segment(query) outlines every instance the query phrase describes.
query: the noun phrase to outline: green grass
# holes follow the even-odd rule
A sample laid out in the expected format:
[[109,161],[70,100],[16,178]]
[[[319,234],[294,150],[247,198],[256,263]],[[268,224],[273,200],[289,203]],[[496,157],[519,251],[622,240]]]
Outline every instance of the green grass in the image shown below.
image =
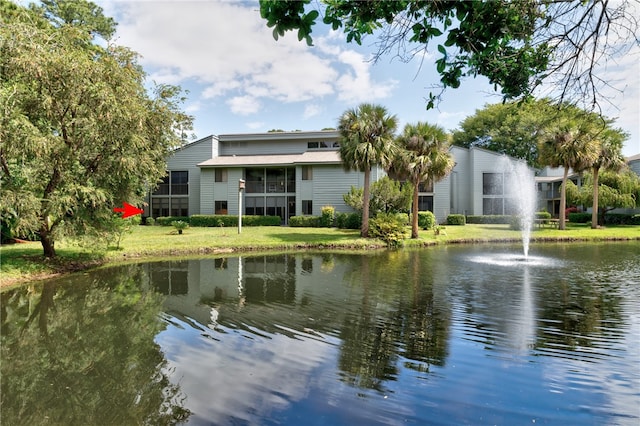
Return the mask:
[[[4,287],[56,274],[80,270],[94,266],[143,258],[169,257],[202,254],[226,253],[234,251],[296,250],[308,248],[361,250],[359,249],[384,248],[382,241],[360,238],[358,230],[343,230],[327,228],[253,227],[244,227],[239,235],[236,228],[188,228],[180,236],[173,227],[151,227],[139,226],[122,238],[119,250],[104,247],[91,250],[63,241],[56,243],[57,258],[53,260],[44,260],[40,243],[35,242],[7,245],[0,247],[0,285]],[[405,246],[410,247],[463,242],[490,242],[519,241],[521,232],[510,229],[508,225],[468,225],[462,226],[445,226],[439,236],[431,230],[421,230],[418,240],[405,239]],[[591,229],[589,225],[569,224],[566,231],[548,228],[536,229],[532,235],[533,241],[591,241],[640,239],[640,226],[613,226],[601,229]]]

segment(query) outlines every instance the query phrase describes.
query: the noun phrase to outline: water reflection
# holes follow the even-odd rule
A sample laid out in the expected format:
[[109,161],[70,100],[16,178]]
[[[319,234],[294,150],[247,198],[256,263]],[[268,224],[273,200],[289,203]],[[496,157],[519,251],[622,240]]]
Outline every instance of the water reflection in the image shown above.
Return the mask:
[[189,412],[183,405],[184,396],[178,387],[169,380],[170,373],[160,347],[153,340],[163,327],[157,319],[162,309],[162,297],[149,289],[149,278],[139,267],[115,268],[105,275],[95,274],[70,278],[65,282],[55,281],[31,285],[18,290],[2,293],[1,377],[2,395],[2,424],[12,425],[65,424],[171,424],[188,418]]
[[[74,411],[82,411],[82,400],[50,397],[31,406],[15,397],[28,384],[56,381],[57,394],[62,394],[70,379],[91,375],[102,361],[102,374],[80,385],[87,401],[105,399],[105,389],[114,393],[104,410],[117,403],[126,408],[110,415],[108,423],[173,423],[185,420],[190,424],[448,424],[591,423],[636,424],[640,417],[640,373],[636,368],[640,353],[640,291],[634,279],[640,272],[639,243],[606,246],[534,246],[533,262],[506,265],[477,260],[513,256],[505,247],[452,247],[430,250],[374,252],[361,255],[318,253],[212,258],[144,264],[78,277],[52,290],[36,286],[2,294],[2,421],[9,406],[10,419],[40,423],[47,403],[56,405],[57,419],[91,420],[104,413],[97,408],[84,419]],[[56,352],[86,351],[77,367],[70,361],[55,368],[68,369],[52,379],[48,371],[60,355],[34,360],[51,346],[39,341],[41,330],[55,340]],[[52,300],[55,311],[45,306],[45,326],[36,326],[35,306],[41,299]],[[99,378],[112,369],[116,370],[103,386]],[[123,389],[111,390],[116,380],[126,380]],[[28,369],[18,360],[34,358]],[[21,333],[30,333],[32,339],[22,342]],[[30,290],[38,295],[29,306]],[[42,398],[44,390],[26,400]]]

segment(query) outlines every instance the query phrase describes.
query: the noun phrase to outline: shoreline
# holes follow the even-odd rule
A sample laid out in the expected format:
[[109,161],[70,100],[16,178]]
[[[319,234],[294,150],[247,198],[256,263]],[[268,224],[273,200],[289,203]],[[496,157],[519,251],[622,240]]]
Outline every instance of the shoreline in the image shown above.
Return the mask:
[[[82,261],[72,259],[60,258],[50,261],[54,271],[36,272],[24,276],[5,279],[0,278],[0,291],[6,291],[33,282],[56,278],[66,275],[127,263],[170,260],[177,258],[189,258],[230,254],[236,255],[244,253],[258,254],[297,251],[352,251],[357,252],[371,250],[382,250],[388,247],[382,242],[373,241],[365,246],[354,244],[320,244],[298,243],[266,247],[261,246],[243,247],[199,247],[191,248],[152,250],[148,252],[124,253],[120,256],[108,256],[98,259],[90,259]],[[416,241],[412,244],[408,244],[403,248],[425,248],[439,246],[469,244],[512,244],[522,242],[521,238],[489,237],[485,238],[459,238],[439,241],[429,240]],[[600,238],[588,238],[572,236],[554,236],[552,237],[535,237],[530,240],[530,244],[553,243],[598,243],[640,241],[640,236],[634,237],[604,236]],[[49,262],[40,258],[39,262]]]

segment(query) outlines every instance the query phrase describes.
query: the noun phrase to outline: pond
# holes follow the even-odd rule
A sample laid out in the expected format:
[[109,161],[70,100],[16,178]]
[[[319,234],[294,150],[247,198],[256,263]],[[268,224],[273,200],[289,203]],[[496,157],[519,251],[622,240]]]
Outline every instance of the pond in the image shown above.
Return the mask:
[[119,266],[29,285],[1,294],[1,421],[3,425],[136,425],[140,424],[241,425],[557,424],[640,425],[640,241],[604,244],[545,244],[532,246],[529,258],[523,259],[517,246],[450,246],[416,250],[374,251],[363,254],[297,252],[288,254],[195,259]]

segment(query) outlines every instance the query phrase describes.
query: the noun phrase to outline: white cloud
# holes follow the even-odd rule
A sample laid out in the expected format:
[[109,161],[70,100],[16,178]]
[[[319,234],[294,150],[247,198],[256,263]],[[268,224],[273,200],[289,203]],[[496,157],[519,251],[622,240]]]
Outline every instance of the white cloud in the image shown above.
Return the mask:
[[[346,50],[337,45],[342,38],[333,33],[316,37],[317,46],[311,48],[298,40],[294,32],[274,41],[271,30],[259,16],[258,5],[244,2],[190,2],[105,2],[104,9],[118,21],[117,42],[130,47],[142,55],[142,63],[156,82],[174,84],[196,83],[204,87],[197,94],[205,99],[232,97],[227,102],[237,114],[249,114],[259,112],[257,106],[272,101],[289,103],[336,97],[347,102],[357,102],[388,97],[397,84],[391,80],[380,82],[373,79],[364,56],[352,50]],[[264,102],[248,102],[249,97],[258,98]]]
[[247,115],[255,113],[260,110],[261,105],[257,98],[249,95],[239,96],[230,98],[226,102],[229,106],[232,112],[241,115]]
[[259,122],[250,122],[246,123],[246,127],[250,129],[255,130],[263,128],[265,125],[265,123],[263,122],[257,121]]
[[306,119],[319,115],[322,111],[323,110],[321,106],[317,104],[310,104],[306,105],[303,113],[303,117]]

